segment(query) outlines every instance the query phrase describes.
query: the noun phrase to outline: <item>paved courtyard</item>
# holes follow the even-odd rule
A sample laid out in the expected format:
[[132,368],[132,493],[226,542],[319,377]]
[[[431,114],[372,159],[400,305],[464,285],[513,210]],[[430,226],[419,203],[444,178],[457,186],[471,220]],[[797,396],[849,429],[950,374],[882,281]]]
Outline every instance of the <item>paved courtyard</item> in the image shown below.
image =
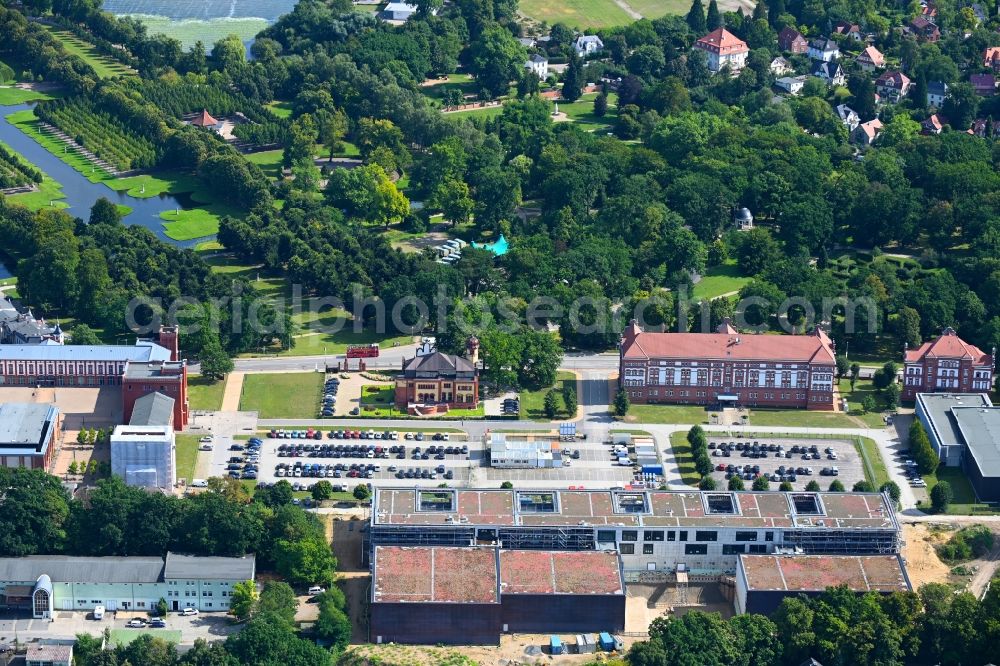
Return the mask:
[[166,619],[167,626],[165,630],[153,629],[130,629],[126,627],[126,622],[134,617],[147,617],[147,613],[133,613],[127,612],[107,613],[103,621],[92,620],[89,612],[58,611],[54,620],[38,620],[15,616],[8,613],[0,614],[0,643],[13,642],[15,637],[22,642],[43,638],[72,638],[81,633],[99,636],[106,628],[117,632],[148,632],[154,635],[163,630],[165,636],[176,636],[176,632],[180,632],[180,644],[190,645],[197,639],[220,640],[239,629],[225,613],[203,613],[196,616],[183,616],[178,613],[169,613]]

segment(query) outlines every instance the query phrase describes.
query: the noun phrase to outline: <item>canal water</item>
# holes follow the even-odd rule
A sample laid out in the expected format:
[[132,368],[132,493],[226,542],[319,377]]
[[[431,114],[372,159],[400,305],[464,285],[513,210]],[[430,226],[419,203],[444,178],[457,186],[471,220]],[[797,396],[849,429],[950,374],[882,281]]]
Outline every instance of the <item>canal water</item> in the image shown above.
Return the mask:
[[[138,198],[113,190],[102,183],[93,183],[9,122],[6,117],[15,112],[32,108],[30,104],[0,106],[0,140],[5,143],[60,184],[65,198],[58,200],[68,205],[67,212],[74,216],[88,219],[91,206],[102,196],[113,202],[130,207],[133,211],[124,218],[124,223],[130,225],[140,225],[149,229],[159,238],[169,243],[183,247],[191,247],[204,239],[179,242],[168,238],[164,233],[160,212],[193,207],[193,203],[188,196],[164,194],[147,198]],[[0,278],[9,277],[11,273],[0,263]]]

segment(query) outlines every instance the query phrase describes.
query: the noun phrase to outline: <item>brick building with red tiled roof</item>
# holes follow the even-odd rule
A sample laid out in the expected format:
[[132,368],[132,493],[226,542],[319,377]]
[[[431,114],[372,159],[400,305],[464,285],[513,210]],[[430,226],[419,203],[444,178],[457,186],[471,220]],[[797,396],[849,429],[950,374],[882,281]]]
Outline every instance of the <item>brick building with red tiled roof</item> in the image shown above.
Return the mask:
[[956,393],[977,393],[990,391],[993,384],[995,349],[989,354],[961,339],[952,328],[946,328],[939,337],[912,350],[907,349],[904,354],[904,378],[901,396],[905,400],[914,400],[917,393],[947,392]]
[[715,333],[644,333],[634,321],[624,332],[620,347],[620,383],[633,403],[653,403],[806,408],[834,410],[833,381],[836,365],[834,344],[821,328],[808,335],[748,335],[738,333],[727,320]]

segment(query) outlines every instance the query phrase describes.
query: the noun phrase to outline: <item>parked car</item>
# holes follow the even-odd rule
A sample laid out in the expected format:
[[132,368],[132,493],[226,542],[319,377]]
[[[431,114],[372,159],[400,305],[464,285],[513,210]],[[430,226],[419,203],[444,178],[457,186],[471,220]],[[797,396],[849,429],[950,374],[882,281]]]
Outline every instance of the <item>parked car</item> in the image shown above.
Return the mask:
[[325,588],[318,586],[311,586],[307,591],[309,595],[316,595],[321,594],[326,592]]
[[185,607],[179,612],[183,616],[193,616],[198,615],[199,611],[193,607]]
[[147,622],[143,619],[139,618],[134,618],[127,622],[126,626],[132,628],[143,628],[147,626]]
[[151,628],[166,628],[166,623],[163,619],[155,618],[147,625]]

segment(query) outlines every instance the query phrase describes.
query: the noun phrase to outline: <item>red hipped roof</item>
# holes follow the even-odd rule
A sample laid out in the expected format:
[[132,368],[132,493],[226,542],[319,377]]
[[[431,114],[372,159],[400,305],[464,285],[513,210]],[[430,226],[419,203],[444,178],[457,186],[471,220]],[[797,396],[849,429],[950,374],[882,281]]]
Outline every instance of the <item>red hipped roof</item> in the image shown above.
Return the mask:
[[625,332],[622,342],[622,356],[626,359],[683,359],[809,363],[827,365],[834,365],[836,361],[832,340],[818,327],[814,333],[807,335],[779,335],[747,334],[723,332],[717,333],[663,333],[643,332],[634,321]]
[[719,54],[726,54],[742,52],[749,50],[747,44],[731,33],[724,28],[721,27],[697,40],[696,47]]
[[203,127],[217,126],[218,122],[213,116],[211,116],[207,110],[203,109],[203,111],[194,118],[191,122],[192,125]]
[[926,358],[969,359],[977,363],[991,363],[991,357],[977,347],[962,340],[953,329],[947,328],[937,339],[925,343],[915,350],[906,350],[905,361],[909,363],[918,362]]

